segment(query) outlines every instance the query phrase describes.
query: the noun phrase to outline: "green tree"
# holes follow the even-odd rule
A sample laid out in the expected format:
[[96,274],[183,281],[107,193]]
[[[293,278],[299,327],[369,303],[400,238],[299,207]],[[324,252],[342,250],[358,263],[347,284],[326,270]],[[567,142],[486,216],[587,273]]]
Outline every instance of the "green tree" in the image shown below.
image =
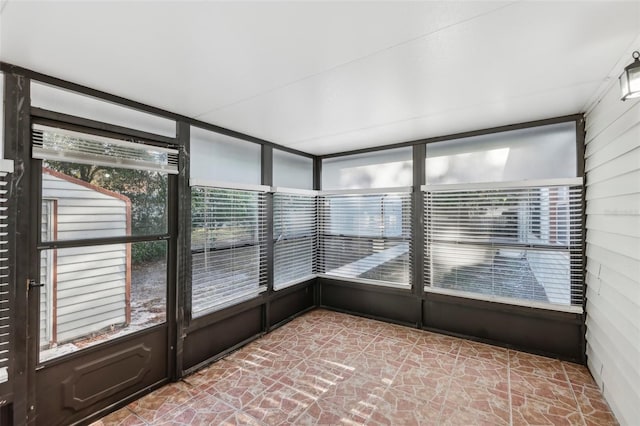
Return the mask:
[[[46,161],[44,165],[51,169],[94,185],[127,196],[131,202],[131,227],[132,235],[140,235],[161,234],[167,231],[168,178],[166,174],[157,172],[64,162],[52,161]],[[166,257],[166,244],[163,240],[158,242],[138,243],[132,245],[132,262],[136,263],[160,260]]]

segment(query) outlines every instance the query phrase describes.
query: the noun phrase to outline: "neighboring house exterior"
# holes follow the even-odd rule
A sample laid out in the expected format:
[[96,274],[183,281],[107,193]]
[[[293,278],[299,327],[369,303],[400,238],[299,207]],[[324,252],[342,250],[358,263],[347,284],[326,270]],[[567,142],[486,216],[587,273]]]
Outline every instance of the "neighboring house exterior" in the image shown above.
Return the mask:
[[[43,251],[41,258],[41,282],[45,284],[41,291],[40,316],[40,347],[53,346],[95,333],[114,326],[130,323],[131,265],[131,250],[129,244],[114,244],[75,248],[71,248]],[[65,240],[81,238],[98,238],[128,235],[131,229],[131,202],[127,197],[47,168],[43,168],[42,191],[42,240]]]

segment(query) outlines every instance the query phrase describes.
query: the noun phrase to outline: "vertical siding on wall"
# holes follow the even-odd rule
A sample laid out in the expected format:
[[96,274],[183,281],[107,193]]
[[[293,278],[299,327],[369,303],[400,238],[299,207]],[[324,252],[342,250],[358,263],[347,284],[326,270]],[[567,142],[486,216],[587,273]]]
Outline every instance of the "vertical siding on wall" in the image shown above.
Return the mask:
[[587,116],[586,152],[587,274],[587,352],[589,368],[617,417],[624,424],[635,424],[640,418],[640,323],[640,100],[620,102],[618,86],[614,85],[595,108]]

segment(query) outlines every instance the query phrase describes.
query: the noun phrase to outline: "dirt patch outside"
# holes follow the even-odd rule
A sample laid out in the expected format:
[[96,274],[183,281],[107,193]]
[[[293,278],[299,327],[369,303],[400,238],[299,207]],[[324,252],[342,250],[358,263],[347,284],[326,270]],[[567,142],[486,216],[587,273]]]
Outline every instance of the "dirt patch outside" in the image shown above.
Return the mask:
[[40,351],[40,362],[55,358],[87,347],[123,336],[149,327],[164,322],[166,317],[166,261],[161,261],[141,263],[132,266],[131,289],[130,299],[131,319],[129,324],[114,324],[106,328],[70,342],[63,343]]

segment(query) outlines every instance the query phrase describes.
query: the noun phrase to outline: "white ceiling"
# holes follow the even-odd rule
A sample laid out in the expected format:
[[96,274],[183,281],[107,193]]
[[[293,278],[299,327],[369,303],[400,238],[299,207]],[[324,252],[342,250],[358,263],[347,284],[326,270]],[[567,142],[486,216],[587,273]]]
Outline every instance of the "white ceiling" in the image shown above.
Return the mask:
[[2,3],[0,53],[1,60],[315,154],[322,154],[387,144],[581,112],[597,90],[614,76],[616,64],[640,35],[640,1],[533,2],[300,2],[24,2],[13,0]]

